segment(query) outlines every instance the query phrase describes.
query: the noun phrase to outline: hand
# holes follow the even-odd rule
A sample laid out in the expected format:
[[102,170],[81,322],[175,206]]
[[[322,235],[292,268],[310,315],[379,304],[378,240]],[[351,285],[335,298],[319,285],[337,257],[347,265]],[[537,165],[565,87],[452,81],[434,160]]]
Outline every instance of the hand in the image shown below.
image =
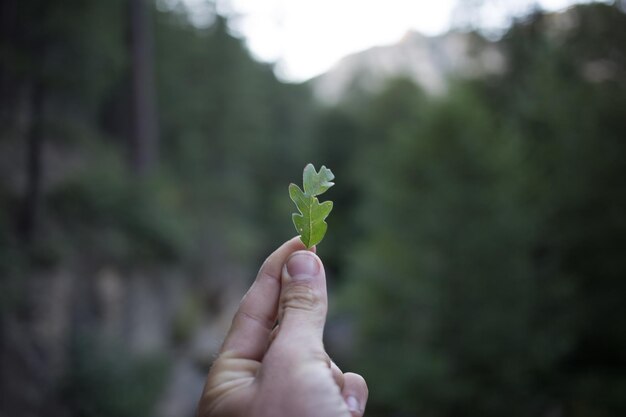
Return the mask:
[[[359,417],[363,415],[368,394],[365,380],[357,374],[341,372],[324,350],[322,339],[327,309],[327,298],[324,268],[320,260],[313,252],[307,251],[297,237],[280,246],[263,264],[252,286],[241,302],[223,346],[209,373],[199,406],[198,417]],[[279,326],[274,327],[278,318]]]

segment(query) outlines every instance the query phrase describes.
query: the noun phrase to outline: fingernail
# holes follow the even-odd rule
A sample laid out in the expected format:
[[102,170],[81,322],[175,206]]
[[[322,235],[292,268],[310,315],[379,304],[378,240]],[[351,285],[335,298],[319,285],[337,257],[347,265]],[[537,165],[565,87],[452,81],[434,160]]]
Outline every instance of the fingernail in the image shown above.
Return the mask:
[[350,396],[346,398],[346,403],[350,412],[355,411],[359,412],[360,410],[358,401],[355,396]]
[[286,265],[288,274],[295,279],[306,279],[319,273],[319,264],[315,256],[307,252],[299,252],[290,257]]

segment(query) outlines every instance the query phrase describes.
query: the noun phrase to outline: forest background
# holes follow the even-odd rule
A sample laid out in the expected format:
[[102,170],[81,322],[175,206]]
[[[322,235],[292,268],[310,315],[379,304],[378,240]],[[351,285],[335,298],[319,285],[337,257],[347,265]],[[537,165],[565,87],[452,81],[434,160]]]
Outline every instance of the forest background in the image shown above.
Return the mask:
[[[407,78],[392,78],[374,92],[355,85],[341,101],[331,106],[315,100],[309,85],[279,82],[269,65],[253,61],[241,40],[229,33],[227,18],[219,17],[207,28],[193,27],[182,8],[162,9],[140,0],[1,0],[0,23],[0,416],[192,417],[205,376],[237,304],[265,256],[294,234],[287,185],[298,181],[307,162],[330,167],[338,179],[327,197],[335,202],[327,236],[318,249],[328,271],[331,306],[325,344],[340,366],[364,374],[371,390],[368,416],[418,417],[529,416],[616,417],[626,415],[626,21],[623,3],[579,5],[567,12],[569,25],[555,25],[554,15],[537,12],[518,19],[496,44],[506,60],[502,72],[475,77],[450,77],[445,94],[431,95]],[[480,32],[467,32],[479,44],[485,41]]]

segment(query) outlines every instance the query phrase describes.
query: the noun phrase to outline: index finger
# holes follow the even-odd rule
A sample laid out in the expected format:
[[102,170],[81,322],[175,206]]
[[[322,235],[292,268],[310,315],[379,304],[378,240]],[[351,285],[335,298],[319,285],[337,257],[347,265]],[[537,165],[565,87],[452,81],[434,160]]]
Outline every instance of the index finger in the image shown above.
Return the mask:
[[281,285],[281,274],[283,266],[290,255],[296,251],[306,249],[299,237],[295,237],[282,245],[266,259],[260,269],[254,282],[242,300],[238,309],[233,319],[231,327],[221,349],[221,353],[228,351],[238,358],[248,359],[260,361],[266,352],[272,330],[276,321]]

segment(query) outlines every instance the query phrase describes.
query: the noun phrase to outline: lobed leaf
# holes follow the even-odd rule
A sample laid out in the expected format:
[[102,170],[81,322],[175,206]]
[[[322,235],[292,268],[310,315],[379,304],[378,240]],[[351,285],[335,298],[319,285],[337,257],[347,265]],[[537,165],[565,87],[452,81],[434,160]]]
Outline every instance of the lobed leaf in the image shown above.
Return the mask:
[[314,166],[308,163],[303,172],[303,179],[304,193],[309,196],[317,196],[323,193],[335,184],[332,182],[334,176],[330,169],[329,169],[324,166],[321,167],[319,173],[316,173]]
[[312,164],[308,164],[305,168],[303,174],[303,191],[295,184],[290,184],[289,189],[289,194],[291,199],[296,205],[300,213],[292,214],[292,220],[301,239],[307,248],[311,248],[322,240],[327,230],[327,224],[325,220],[333,208],[333,202],[331,201],[320,203],[316,196],[322,194],[335,184],[331,181],[335,178],[332,172],[324,166],[317,172]]

